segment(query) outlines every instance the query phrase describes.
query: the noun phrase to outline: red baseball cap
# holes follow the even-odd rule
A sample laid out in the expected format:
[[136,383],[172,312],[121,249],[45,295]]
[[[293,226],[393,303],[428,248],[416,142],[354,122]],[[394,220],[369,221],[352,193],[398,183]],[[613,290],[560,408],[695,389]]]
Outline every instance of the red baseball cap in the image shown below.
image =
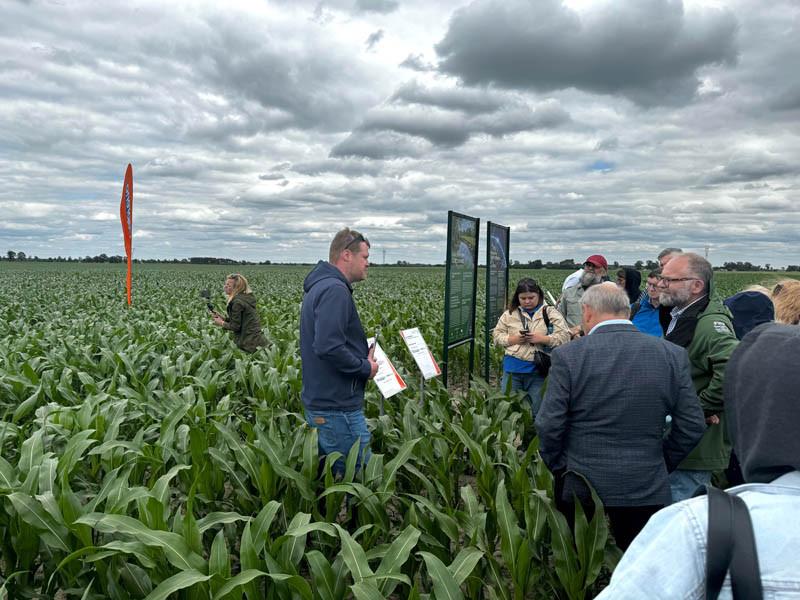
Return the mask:
[[583,263],[589,263],[601,268],[606,269],[608,268],[608,264],[606,259],[601,255],[590,255]]

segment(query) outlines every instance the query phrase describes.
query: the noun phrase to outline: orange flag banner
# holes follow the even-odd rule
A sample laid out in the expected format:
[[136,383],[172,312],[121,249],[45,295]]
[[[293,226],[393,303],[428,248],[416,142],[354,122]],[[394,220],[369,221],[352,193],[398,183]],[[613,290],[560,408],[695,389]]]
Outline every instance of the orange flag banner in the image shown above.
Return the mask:
[[133,172],[131,164],[128,164],[124,179],[123,187],[120,204],[120,216],[123,233],[125,249],[127,257],[127,303],[131,306],[132,264],[132,221],[133,199]]

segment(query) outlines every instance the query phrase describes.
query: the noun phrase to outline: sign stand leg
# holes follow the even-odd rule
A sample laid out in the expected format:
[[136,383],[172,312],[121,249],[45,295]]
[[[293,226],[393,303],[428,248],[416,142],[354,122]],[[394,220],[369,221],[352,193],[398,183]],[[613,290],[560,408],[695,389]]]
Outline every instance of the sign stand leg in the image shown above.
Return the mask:
[[384,399],[382,395],[381,394],[379,405],[379,413],[380,417],[385,415],[384,404]]
[[420,374],[420,393],[419,404],[421,408],[424,406],[425,384],[425,380],[424,375]]

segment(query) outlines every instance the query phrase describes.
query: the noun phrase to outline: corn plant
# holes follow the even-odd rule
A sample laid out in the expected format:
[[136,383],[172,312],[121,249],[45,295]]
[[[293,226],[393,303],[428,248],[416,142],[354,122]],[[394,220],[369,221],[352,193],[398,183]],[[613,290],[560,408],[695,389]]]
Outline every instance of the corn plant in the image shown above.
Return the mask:
[[[601,509],[589,520],[578,513],[574,535],[553,505],[552,478],[538,456],[530,413],[517,394],[507,394],[476,378],[468,389],[448,390],[437,380],[427,382],[423,402],[418,401],[417,377],[398,330],[418,325],[435,352],[442,333],[442,269],[375,269],[354,294],[367,331],[381,330],[382,343],[410,385],[409,391],[387,400],[380,415],[376,388],[367,388],[366,413],[373,436],[370,462],[356,470],[358,445],[345,454],[320,457],[316,430],[306,425],[300,396],[302,382],[297,333],[304,269],[256,266],[247,275],[256,293],[269,347],[249,356],[237,350],[223,332],[211,326],[197,290],[219,288],[227,271],[217,267],[141,266],[135,278],[135,304],[125,307],[117,265],[48,266],[32,264],[0,271],[0,598],[113,599],[367,599],[389,597],[430,598],[582,598],[594,591],[601,569],[613,567],[615,557]],[[344,476],[336,479],[331,466],[340,457],[346,464]],[[212,300],[223,309],[221,291]]]

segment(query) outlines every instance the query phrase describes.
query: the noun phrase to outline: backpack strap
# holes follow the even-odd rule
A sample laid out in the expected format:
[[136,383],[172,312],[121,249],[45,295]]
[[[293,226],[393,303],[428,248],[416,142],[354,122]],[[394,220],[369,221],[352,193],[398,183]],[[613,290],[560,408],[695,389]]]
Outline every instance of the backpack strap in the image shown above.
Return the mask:
[[548,309],[548,307],[545,303],[542,308],[542,313],[545,325],[549,329],[551,325],[550,319],[548,313],[547,307]]
[[706,570],[706,599],[715,600],[719,595],[727,573],[730,567],[732,594],[734,600],[761,600],[763,596],[760,572],[752,524],[747,506],[741,498],[709,485],[707,489],[708,497],[708,528]]
[[629,319],[632,320],[638,313],[641,307],[641,301],[638,301],[631,305],[630,311],[630,315]]

